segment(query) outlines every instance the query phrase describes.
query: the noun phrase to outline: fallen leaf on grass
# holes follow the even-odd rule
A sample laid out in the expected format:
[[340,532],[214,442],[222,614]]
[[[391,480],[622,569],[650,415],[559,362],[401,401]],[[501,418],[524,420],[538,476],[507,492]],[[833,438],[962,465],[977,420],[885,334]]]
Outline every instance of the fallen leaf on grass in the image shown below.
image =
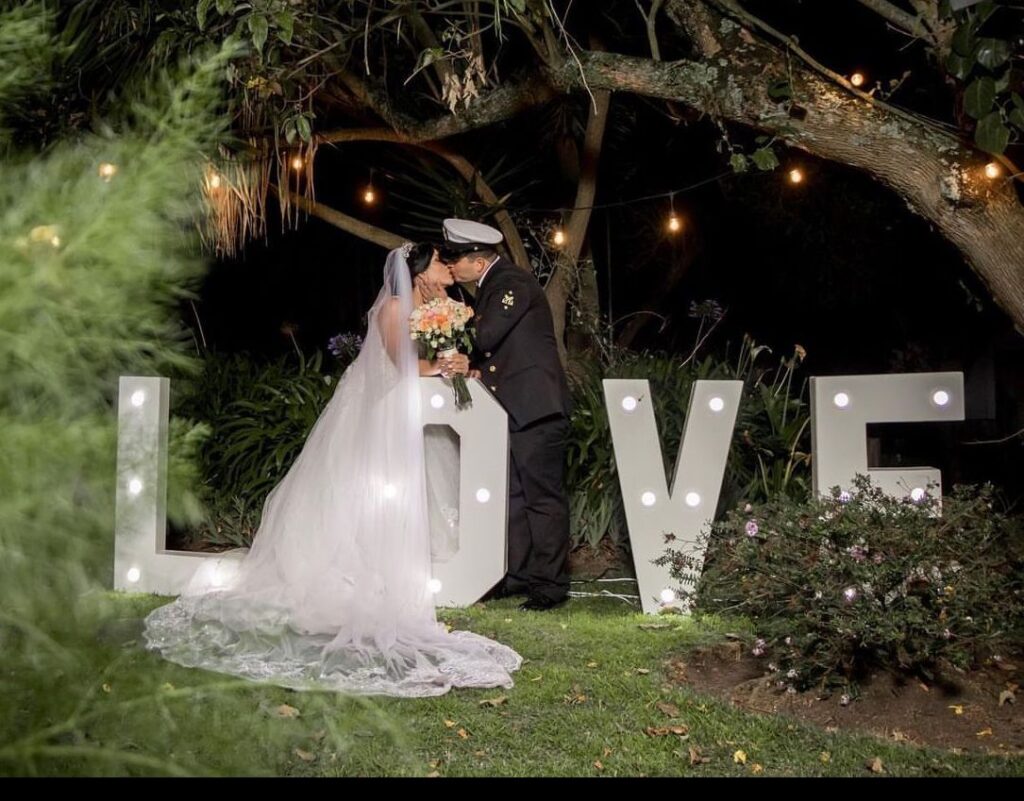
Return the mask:
[[444,720],[444,726],[447,728],[452,728],[456,725],[456,721],[450,720]]
[[315,758],[315,754],[312,753],[299,748],[295,748],[293,752],[295,756],[307,763],[312,762]]
[[479,702],[479,707],[484,707],[488,706],[492,707],[496,707],[507,703],[507,696],[502,695],[489,699],[484,699]]
[[981,737],[988,736],[992,736],[993,734],[991,727],[987,727],[980,731],[976,732],[976,736]]
[[636,667],[635,672],[640,675],[648,675],[650,672],[650,670],[645,668],[637,668]]
[[955,715],[963,715],[964,711],[963,705],[949,705],[948,708],[952,709]]
[[105,693],[111,693],[112,689],[111,685],[108,683],[104,683],[102,686],[102,691]]
[[747,760],[747,756],[745,752],[741,750],[736,750],[733,755],[734,763],[739,764],[746,764]]
[[819,758],[823,764],[829,764],[831,761],[831,754],[828,752],[822,751]]
[[587,669],[588,668],[597,668],[599,663],[595,661],[591,661],[586,664]]
[[460,728],[457,733],[460,738],[466,740],[464,739],[469,739],[470,735],[464,728]]
[[667,702],[660,701],[656,703],[656,708],[671,718],[677,718],[679,715],[679,710],[677,706]]
[[764,769],[763,765],[759,763],[753,763],[751,766],[751,771],[754,775],[763,773]]
[[426,774],[426,778],[436,778],[440,777],[441,774],[437,771],[435,770],[430,773]]
[[287,704],[282,704],[275,709],[274,713],[277,717],[285,719],[292,719],[300,717],[301,712],[297,709]]
[[876,774],[881,774],[885,773],[883,762],[881,758],[876,757],[865,764],[867,769]]
[[1015,703],[1015,693],[1011,690],[1005,690],[1000,693],[999,698],[999,707],[1007,703]]
[[612,749],[606,746],[603,750],[602,755],[605,758],[609,757],[613,752]]
[[897,742],[902,742],[909,741],[909,737],[904,733],[898,730],[893,730],[891,734],[892,739]]
[[677,726],[656,727],[650,726],[645,729],[646,734],[653,737],[665,736],[672,734],[679,736],[684,736],[688,734],[688,727],[684,725],[675,725]]
[[474,755],[478,757],[485,757],[488,753],[484,750],[478,750],[474,752]]
[[595,760],[593,764],[594,764],[594,766],[597,770],[602,771],[603,769],[603,765],[601,761],[599,760]]
[[570,691],[570,692],[563,696],[564,703],[571,705],[576,705],[585,703],[587,701],[587,697],[582,691],[579,685],[574,685]]
[[691,746],[689,749],[689,757],[691,766],[694,766],[710,762],[710,757],[703,756],[699,747]]

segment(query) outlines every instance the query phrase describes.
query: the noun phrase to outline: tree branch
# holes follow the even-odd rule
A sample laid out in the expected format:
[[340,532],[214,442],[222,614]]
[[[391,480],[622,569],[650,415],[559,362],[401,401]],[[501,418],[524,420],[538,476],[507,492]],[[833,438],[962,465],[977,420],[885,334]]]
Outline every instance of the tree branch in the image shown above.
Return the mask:
[[[513,118],[524,111],[554,99],[558,94],[544,77],[536,76],[520,84],[502,86],[486,94],[468,108],[455,114],[448,114],[423,122],[405,118],[392,112],[385,101],[374,97],[368,88],[347,76],[346,85],[359,101],[376,111],[393,128],[394,138],[388,141],[402,142],[411,144],[442,139],[480,129],[501,121]],[[318,141],[326,143],[348,141],[352,139],[351,129],[341,129],[317,134]]]
[[509,213],[505,210],[497,196],[474,165],[465,157],[449,151],[439,144],[429,143],[422,146],[444,159],[455,168],[464,179],[472,183],[477,196],[495,209],[494,219],[502,232],[514,263],[525,269],[530,270],[530,261],[519,233]]
[[887,0],[857,0],[862,4],[910,35],[926,41],[936,47],[937,42],[931,30],[925,26],[920,17],[904,11]]
[[[318,202],[310,200],[291,191],[287,191],[288,201],[297,208],[319,218],[344,231],[364,240],[371,242],[389,250],[401,246],[406,240],[405,238],[357,219]],[[272,184],[271,188],[277,195],[281,190]]]

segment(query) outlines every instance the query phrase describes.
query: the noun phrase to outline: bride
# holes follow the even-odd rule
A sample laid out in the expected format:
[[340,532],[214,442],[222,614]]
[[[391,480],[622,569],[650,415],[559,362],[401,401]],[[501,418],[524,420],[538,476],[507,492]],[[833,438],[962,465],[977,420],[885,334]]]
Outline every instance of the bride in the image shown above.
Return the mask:
[[[428,583],[431,577],[431,539],[418,376],[440,371],[436,364],[420,360],[407,330],[410,313],[448,274],[429,245],[406,245],[389,253],[384,272],[384,285],[369,313],[369,329],[359,356],[347,369],[289,472],[268,496],[252,548],[243,560],[236,581],[225,590],[188,589],[179,599],[152,612],[145,621],[146,645],[177,664],[208,669],[298,689],[333,689],[349,693],[418,697],[444,694],[453,687],[509,687],[522,659],[512,649],[474,633],[447,630],[437,619]],[[465,370],[467,362],[459,360],[443,368]]]

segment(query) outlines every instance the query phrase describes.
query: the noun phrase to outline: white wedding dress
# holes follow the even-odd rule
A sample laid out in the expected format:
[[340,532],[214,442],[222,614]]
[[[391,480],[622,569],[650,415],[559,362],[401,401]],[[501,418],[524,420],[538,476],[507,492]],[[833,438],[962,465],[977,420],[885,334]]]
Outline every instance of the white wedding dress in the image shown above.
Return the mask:
[[[453,687],[509,687],[522,659],[509,647],[470,632],[449,631],[437,621],[430,588],[432,549],[441,556],[457,547],[457,516],[436,518],[433,535],[428,511],[417,353],[406,324],[412,309],[412,280],[401,248],[388,254],[383,288],[369,314],[369,329],[359,356],[346,371],[293,466],[265,502],[260,528],[232,586],[218,590],[188,590],[177,600],[153,611],[145,620],[146,645],[177,664],[214,670],[297,689],[332,689],[349,693],[418,697],[441,695]],[[430,470],[457,470],[458,446],[449,429],[433,433]],[[452,481],[433,481],[432,490],[442,502],[452,503]]]

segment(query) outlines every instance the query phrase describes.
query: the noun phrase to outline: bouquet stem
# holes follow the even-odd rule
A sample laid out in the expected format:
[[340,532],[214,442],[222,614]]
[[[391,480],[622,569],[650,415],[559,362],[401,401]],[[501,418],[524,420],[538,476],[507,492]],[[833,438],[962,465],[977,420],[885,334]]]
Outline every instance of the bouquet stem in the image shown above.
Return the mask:
[[[464,375],[458,373],[451,376],[451,380],[454,392],[455,402],[456,408],[460,410],[468,407],[472,405],[472,399]],[[449,358],[459,353],[458,349],[452,348],[437,353],[439,358]]]

